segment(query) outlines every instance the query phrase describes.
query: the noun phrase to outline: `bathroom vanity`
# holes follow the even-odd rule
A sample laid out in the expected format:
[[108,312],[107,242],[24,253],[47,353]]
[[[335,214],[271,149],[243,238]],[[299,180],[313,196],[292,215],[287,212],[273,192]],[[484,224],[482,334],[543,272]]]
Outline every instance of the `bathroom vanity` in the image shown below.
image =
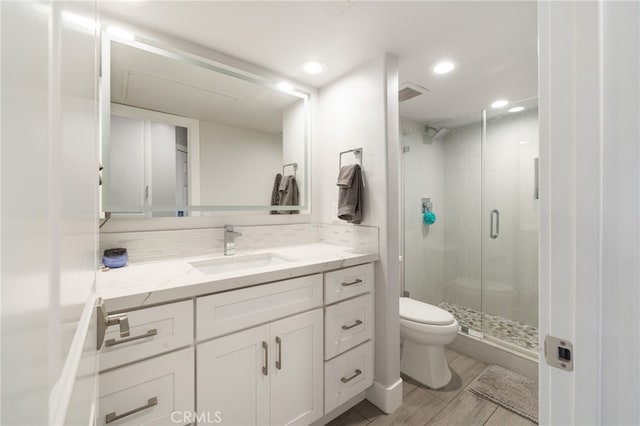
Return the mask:
[[351,249],[324,243],[313,243],[230,257],[201,258],[144,263],[99,273],[99,290],[109,316],[126,315],[130,336],[123,337],[117,324],[108,328],[99,354],[99,424],[198,424],[214,423],[240,425],[267,424],[310,424],[361,393],[373,383],[374,289],[374,262],[379,256],[375,253],[358,253]]

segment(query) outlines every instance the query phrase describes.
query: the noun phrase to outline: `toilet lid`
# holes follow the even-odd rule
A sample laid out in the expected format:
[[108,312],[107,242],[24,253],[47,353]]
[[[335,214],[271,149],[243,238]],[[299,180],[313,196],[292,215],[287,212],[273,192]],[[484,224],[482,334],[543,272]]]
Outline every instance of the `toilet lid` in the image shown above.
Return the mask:
[[454,318],[452,314],[438,307],[425,303],[405,297],[400,297],[399,307],[400,317],[404,319],[425,324],[438,325],[449,325],[454,322]]

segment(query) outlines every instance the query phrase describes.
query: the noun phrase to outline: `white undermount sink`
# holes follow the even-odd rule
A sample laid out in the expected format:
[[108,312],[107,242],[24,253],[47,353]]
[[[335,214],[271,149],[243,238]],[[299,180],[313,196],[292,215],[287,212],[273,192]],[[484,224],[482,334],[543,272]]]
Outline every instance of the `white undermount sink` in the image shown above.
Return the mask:
[[257,268],[293,262],[295,260],[272,253],[259,253],[261,254],[241,255],[234,255],[226,257],[190,262],[190,265],[202,273],[207,275],[225,273]]

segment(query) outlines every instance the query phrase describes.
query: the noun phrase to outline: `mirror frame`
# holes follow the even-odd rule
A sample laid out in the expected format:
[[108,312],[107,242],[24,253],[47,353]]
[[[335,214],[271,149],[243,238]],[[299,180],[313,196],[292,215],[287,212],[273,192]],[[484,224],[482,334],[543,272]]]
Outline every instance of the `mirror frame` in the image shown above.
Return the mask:
[[[171,47],[161,46],[156,42],[137,35],[132,39],[113,36],[106,31],[102,31],[101,36],[99,102],[99,116],[100,134],[99,147],[100,163],[105,168],[101,171],[103,184],[109,180],[109,157],[108,153],[110,137],[111,97],[111,43],[116,42],[169,58],[184,62],[286,93],[299,98],[304,101],[304,175],[304,184],[302,204],[297,206],[247,205],[195,205],[179,206],[175,205],[127,206],[110,206],[106,210],[103,201],[106,197],[101,184],[99,192],[99,212],[104,213],[112,213],[133,216],[148,215],[154,212],[181,211],[195,212],[191,216],[204,216],[197,212],[231,212],[235,213],[263,211],[295,211],[309,213],[310,208],[310,163],[309,159],[311,127],[311,94],[297,87],[287,91],[277,88],[279,81],[269,78],[189,52]],[[199,164],[195,169],[199,171]]]

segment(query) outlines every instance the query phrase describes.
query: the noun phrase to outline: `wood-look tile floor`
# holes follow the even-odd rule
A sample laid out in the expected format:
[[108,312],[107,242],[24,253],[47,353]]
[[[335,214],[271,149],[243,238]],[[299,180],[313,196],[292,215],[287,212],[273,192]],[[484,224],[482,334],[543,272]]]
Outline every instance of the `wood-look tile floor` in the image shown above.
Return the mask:
[[386,415],[371,403],[365,400],[332,421],[328,426],[360,426],[405,425],[410,426],[453,425],[468,426],[475,425],[498,426],[531,426],[536,424],[524,418],[475,395],[466,390],[471,383],[484,369],[487,365],[480,361],[447,349],[447,357],[453,376],[451,382],[442,389],[434,390],[425,387],[407,377],[403,377],[403,405],[390,415]]

